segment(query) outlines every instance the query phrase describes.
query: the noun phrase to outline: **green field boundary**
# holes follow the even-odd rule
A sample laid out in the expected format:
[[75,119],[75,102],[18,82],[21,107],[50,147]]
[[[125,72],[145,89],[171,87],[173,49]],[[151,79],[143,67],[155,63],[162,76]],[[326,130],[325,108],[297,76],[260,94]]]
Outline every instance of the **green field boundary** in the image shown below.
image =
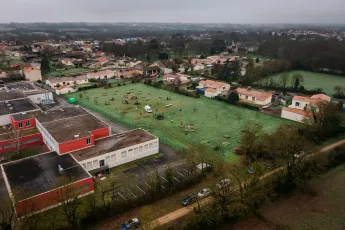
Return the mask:
[[[110,120],[118,123],[127,127],[134,129],[140,128],[142,128],[134,124],[128,122],[123,119],[117,116],[114,116],[99,109],[93,106],[88,104],[81,101],[78,101],[77,103],[82,106],[84,107],[100,114],[106,118]],[[175,149],[182,151],[186,151],[186,147],[190,147],[192,145],[188,144],[182,143],[184,145],[180,145],[166,137],[167,136],[156,135],[160,138],[160,142],[164,144],[168,145]]]

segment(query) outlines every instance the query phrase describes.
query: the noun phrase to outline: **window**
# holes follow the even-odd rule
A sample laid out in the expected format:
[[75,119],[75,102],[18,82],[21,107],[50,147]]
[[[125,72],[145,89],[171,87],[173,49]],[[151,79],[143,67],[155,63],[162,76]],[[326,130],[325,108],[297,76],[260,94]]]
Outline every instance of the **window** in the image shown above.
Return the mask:
[[144,147],[144,151],[147,151],[148,150],[148,146],[147,143]]
[[300,106],[300,103],[299,102],[295,102],[295,106],[298,106],[296,107]]
[[157,147],[157,142],[154,142],[154,147]]
[[34,138],[30,139],[23,141],[23,144],[26,144],[38,142],[40,141],[40,138]]
[[107,164],[108,163],[110,162],[110,156],[107,156],[105,160]]
[[252,97],[252,101],[255,101],[256,98],[254,97]]
[[98,162],[99,161],[95,160],[93,162],[93,167],[98,167]]
[[141,145],[139,148],[139,153],[143,152],[143,147]]
[[151,142],[149,145],[149,149],[152,149],[153,148],[153,144]]
[[83,168],[86,169],[86,164],[82,164]]
[[14,147],[10,144],[6,144],[3,148],[6,149]]
[[30,122],[28,120],[26,123],[27,128],[29,126],[31,126]]
[[116,159],[116,155],[114,154],[112,155],[111,156],[111,161],[115,161]]
[[121,157],[123,158],[127,157],[127,155],[126,151],[125,151],[121,153]]
[[87,145],[91,144],[91,139],[86,139],[86,143]]
[[19,122],[21,123],[18,123],[18,125],[21,129],[23,127],[23,123]]
[[78,189],[82,190],[86,190],[90,188],[90,185],[89,184],[85,184],[83,185]]
[[92,167],[92,162],[88,162],[87,165],[87,169],[91,169]]
[[248,96],[246,94],[245,99],[248,99]]
[[128,152],[130,154],[132,154],[133,150],[134,149],[129,149]]
[[134,154],[137,154],[138,152],[138,147],[134,148]]

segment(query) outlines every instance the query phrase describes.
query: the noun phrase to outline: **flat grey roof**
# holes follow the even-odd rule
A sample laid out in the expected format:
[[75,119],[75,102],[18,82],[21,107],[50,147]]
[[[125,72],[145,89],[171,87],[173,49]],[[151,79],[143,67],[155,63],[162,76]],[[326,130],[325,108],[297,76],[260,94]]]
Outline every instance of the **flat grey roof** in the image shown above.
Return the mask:
[[[59,155],[55,152],[50,152],[8,163],[3,164],[4,171],[10,186],[12,192],[16,201],[19,201],[60,187],[83,179],[89,178],[90,176],[69,154]],[[60,173],[58,166],[59,165],[65,170]]]
[[26,96],[21,92],[17,90],[12,90],[8,91],[4,90],[1,90],[0,93],[0,102],[3,101],[7,101],[21,98],[25,98]]
[[[29,99],[25,98],[21,99],[20,99],[8,101],[8,103],[2,102],[0,102],[0,116],[3,115],[18,113],[35,110],[38,110],[38,108],[34,105],[32,103]],[[10,109],[11,108],[13,109]]]
[[4,85],[9,89],[11,90],[15,89],[19,89],[24,91],[29,90],[34,90],[35,88],[32,83],[22,82],[18,82],[20,83],[12,83]]
[[24,114],[17,114],[13,115],[14,121],[18,121],[35,117],[39,122],[44,123],[67,118],[81,115],[85,114],[89,114],[86,111],[79,107],[66,107],[61,109],[50,111],[49,112],[37,111]]
[[57,120],[56,121],[41,123],[44,127],[57,142],[60,143],[67,142],[77,138],[75,138],[75,135],[79,135],[78,138],[83,138],[84,137],[91,136],[91,131],[97,130],[102,128],[109,127],[109,126],[96,118],[89,114],[85,114],[83,115]]
[[156,139],[156,137],[142,129],[135,129],[124,133],[113,135],[109,137],[103,138],[95,141],[95,146],[88,148],[76,151],[71,153],[78,161],[86,160],[87,159],[105,154],[114,151],[129,147],[135,145]]

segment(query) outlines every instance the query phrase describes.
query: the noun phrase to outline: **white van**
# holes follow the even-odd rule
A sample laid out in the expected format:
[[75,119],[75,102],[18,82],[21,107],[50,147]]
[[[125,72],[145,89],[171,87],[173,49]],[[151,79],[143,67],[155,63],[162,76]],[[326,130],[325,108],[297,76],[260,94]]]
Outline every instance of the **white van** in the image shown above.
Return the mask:
[[147,104],[144,108],[146,112],[151,113],[152,113],[152,108],[148,105]]

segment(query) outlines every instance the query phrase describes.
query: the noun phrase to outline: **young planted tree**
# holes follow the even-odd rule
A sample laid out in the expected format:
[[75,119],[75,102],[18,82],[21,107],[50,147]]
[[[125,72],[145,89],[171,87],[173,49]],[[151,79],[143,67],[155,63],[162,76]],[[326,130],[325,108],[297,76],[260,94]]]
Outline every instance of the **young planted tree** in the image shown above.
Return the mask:
[[167,181],[168,187],[170,191],[170,193],[172,193],[174,184],[174,175],[173,170],[170,166],[166,166],[164,172],[165,178]]
[[13,149],[13,153],[15,157],[19,157],[20,155],[20,151],[22,144],[23,131],[19,129],[17,129],[11,126],[11,132],[9,133],[10,139],[9,143],[10,141],[11,146]]
[[[79,196],[77,189],[72,186],[66,186],[61,188],[56,191],[57,199],[57,200],[60,204],[61,202],[62,212],[71,228],[76,229],[78,228],[79,223],[79,219],[77,215],[77,211],[78,211],[80,205],[80,201],[78,199],[78,194]],[[65,178],[67,179],[62,179],[69,181],[69,179]],[[65,184],[67,183],[63,183],[61,184]]]
[[302,84],[303,86],[304,80],[303,75],[302,75],[298,73],[297,73],[293,75],[291,79],[291,82],[293,86],[296,89],[294,90],[298,90],[298,89]]
[[287,84],[288,84],[290,77],[288,73],[282,73],[279,77],[280,83],[284,90],[284,93],[286,93]]
[[241,147],[243,154],[243,160],[245,164],[249,164],[253,162],[257,161],[259,152],[261,151],[262,146],[261,139],[263,132],[263,125],[252,120],[249,120],[244,126],[242,130],[242,132],[240,140]]
[[340,86],[341,85],[336,85],[334,88],[335,93],[334,96],[339,97],[345,96],[344,95],[344,87]]
[[11,199],[7,199],[4,197],[0,197],[0,229],[3,230],[11,230],[15,228],[16,222],[16,216]]
[[320,141],[333,136],[338,135],[342,128],[343,117],[339,114],[339,108],[334,104],[330,102],[320,101],[314,105],[313,109],[311,109],[303,121],[310,125],[306,127],[305,126],[305,130],[316,138],[316,141]]

